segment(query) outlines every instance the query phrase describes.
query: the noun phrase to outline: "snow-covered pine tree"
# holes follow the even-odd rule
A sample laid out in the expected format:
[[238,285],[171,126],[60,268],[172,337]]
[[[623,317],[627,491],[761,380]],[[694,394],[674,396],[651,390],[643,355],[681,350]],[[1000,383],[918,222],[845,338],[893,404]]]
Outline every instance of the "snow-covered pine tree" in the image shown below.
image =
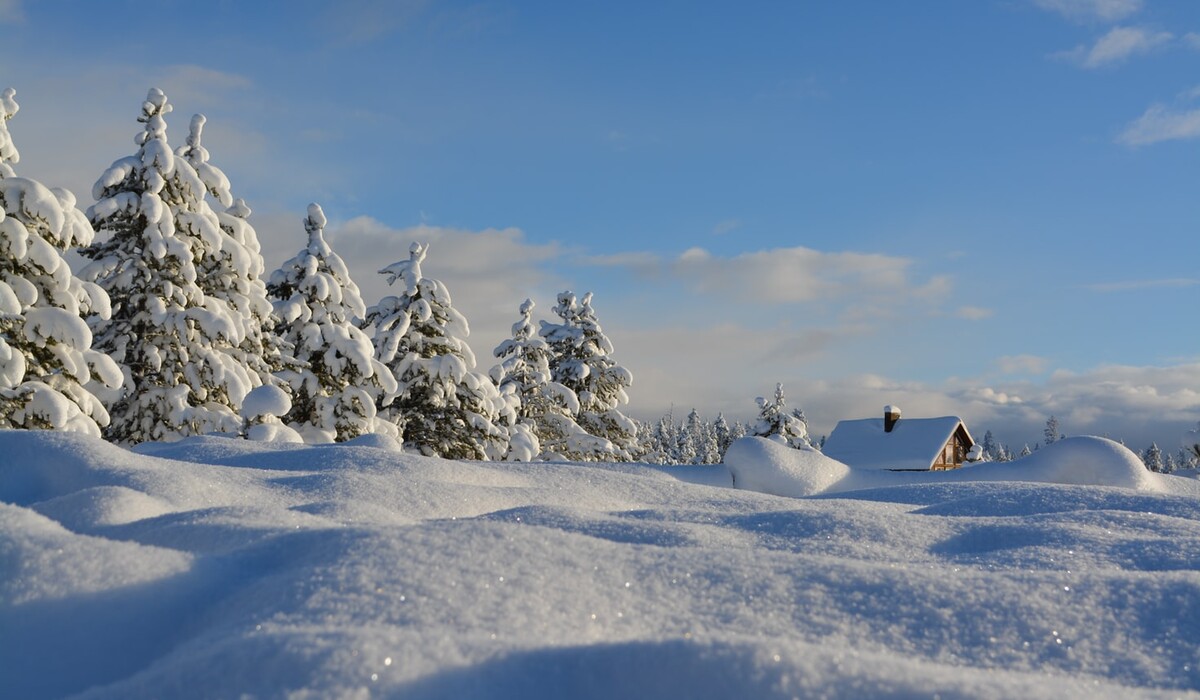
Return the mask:
[[97,233],[108,237],[79,251],[92,261],[81,273],[101,286],[112,300],[112,318],[94,324],[94,348],[110,355],[124,371],[124,391],[108,408],[112,420],[104,433],[108,439],[122,443],[176,439],[187,435],[211,432],[240,432],[242,421],[237,413],[241,400],[253,384],[246,368],[224,351],[239,342],[242,334],[226,303],[207,297],[197,283],[196,261],[220,248],[221,236],[215,217],[203,201],[204,187],[191,164],[175,156],[167,141],[165,116],[172,108],[161,90],[151,88],[138,120],[146,126],[137,136],[138,153],[115,161],[95,184],[88,216]]
[[1052,415],[1047,419],[1044,431],[1044,444],[1049,445],[1061,439],[1061,435],[1059,431],[1059,423],[1056,417]]
[[704,421],[700,416],[697,410],[693,407],[686,419],[682,431],[684,436],[680,441],[688,443],[688,447],[681,453],[685,463],[696,464],[715,464],[721,462],[721,453],[719,447],[715,425]]
[[274,332],[277,324],[263,278],[265,266],[256,232],[248,220],[251,210],[241,198],[234,198],[229,179],[221,169],[210,163],[210,152],[201,144],[206,117],[201,113],[192,117],[187,145],[177,149],[176,154],[186,160],[195,170],[209,196],[214,200],[215,219],[222,235],[218,249],[202,257],[197,263],[198,283],[207,296],[226,303],[239,326],[241,341],[227,350],[235,360],[247,368],[254,385],[281,384],[274,374],[294,363],[290,350]]
[[606,454],[593,454],[590,459],[630,461],[638,450],[636,423],[621,412],[617,407],[628,402],[627,388],[632,384],[632,374],[610,358],[614,347],[603,331],[591,306],[591,292],[578,301],[572,292],[567,291],[558,295],[555,313],[562,319],[561,323],[541,322],[540,335],[545,338],[552,351],[550,366],[553,379],[575,392],[581,406],[575,420],[590,434],[611,442],[612,451]]
[[403,427],[405,443],[427,454],[452,459],[502,459],[508,451],[508,432],[504,426],[515,424],[515,412],[501,396],[495,383],[487,376],[474,370],[477,360],[467,342],[469,327],[466,318],[453,307],[449,292],[441,281],[423,276],[421,266],[427,254],[427,245],[412,243],[408,260],[399,261],[381,270],[390,285],[401,279],[404,287],[398,295],[385,297],[365,313],[364,326],[375,326],[375,356],[390,369],[398,385],[398,396],[386,415]]
[[0,96],[0,428],[58,429],[81,432],[97,437],[110,419],[100,400],[87,387],[93,380],[114,389],[123,380],[119,369],[106,354],[91,349],[92,333],[83,317],[109,315],[109,300],[102,288],[78,279],[62,256],[67,248],[91,242],[94,232],[83,213],[76,208],[74,195],[63,189],[49,189],[37,181],[16,176],[12,166],[19,161],[19,156],[6,124],[18,111],[14,89],[8,88]]
[[521,400],[518,412],[520,422],[529,424],[537,438],[544,457],[548,459],[582,461],[589,454],[611,451],[611,446],[602,438],[590,435],[578,425],[573,417],[579,410],[578,398],[570,389],[552,380],[549,365],[551,351],[545,340],[537,336],[532,321],[533,301],[527,298],[518,309],[522,317],[512,326],[513,337],[504,341],[493,351],[501,363],[492,368],[492,377],[502,392],[511,391]]
[[1141,456],[1143,463],[1148,470],[1155,473],[1162,473],[1164,467],[1163,458],[1161,450],[1156,443],[1152,443],[1151,446],[1144,451]]
[[722,413],[719,412],[714,422],[714,433],[717,444],[718,454],[721,461],[727,449],[733,440],[734,431]]
[[1001,449],[995,439],[991,430],[989,428],[985,433],[982,443],[982,448],[988,460],[996,462],[1001,461]]
[[756,402],[760,409],[760,414],[753,432],[755,436],[773,439],[799,449],[814,449],[807,431],[807,424],[786,411],[786,401],[782,383],[778,383],[772,400],[761,397],[756,398]]
[[673,409],[653,423],[639,421],[638,428],[639,444],[638,449],[639,461],[651,464],[669,465],[681,463],[680,448],[681,428],[673,422]]
[[1174,454],[1166,451],[1163,455],[1163,464],[1162,473],[1167,474],[1172,474],[1179,469],[1179,464]]
[[685,419],[677,434],[677,442],[675,463],[682,464],[694,464],[701,463],[700,450],[702,427],[698,412],[693,408]]
[[662,438],[666,429],[667,420],[665,416],[652,423],[643,423],[637,430],[637,434],[640,438],[642,443],[637,450],[642,455],[641,460],[649,465],[668,465],[666,443]]
[[283,420],[311,443],[344,441],[370,432],[398,436],[395,425],[377,416],[377,405],[388,405],[397,388],[391,373],[376,359],[370,338],[354,324],[365,315],[365,306],[345,264],[324,239],[325,216],[319,204],[310,204],[304,221],[308,244],[271,275],[266,289],[273,302],[278,325],[276,331],[293,351],[300,367],[283,369],[279,374],[292,391],[292,407]]

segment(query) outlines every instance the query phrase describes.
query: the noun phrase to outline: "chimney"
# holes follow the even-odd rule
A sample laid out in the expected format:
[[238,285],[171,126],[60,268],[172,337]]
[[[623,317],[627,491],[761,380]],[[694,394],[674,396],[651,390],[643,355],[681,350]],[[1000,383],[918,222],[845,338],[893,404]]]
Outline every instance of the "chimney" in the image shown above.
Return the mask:
[[890,433],[900,419],[901,411],[899,407],[889,405],[884,407],[884,429],[886,433]]

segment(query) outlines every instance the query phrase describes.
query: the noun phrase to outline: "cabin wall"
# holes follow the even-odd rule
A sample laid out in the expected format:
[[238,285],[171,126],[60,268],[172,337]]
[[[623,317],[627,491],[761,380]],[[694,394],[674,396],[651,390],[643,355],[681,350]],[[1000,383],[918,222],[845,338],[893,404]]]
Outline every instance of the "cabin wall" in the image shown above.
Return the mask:
[[957,431],[947,442],[930,468],[931,471],[942,471],[960,468],[965,463],[967,454],[970,448],[965,439]]

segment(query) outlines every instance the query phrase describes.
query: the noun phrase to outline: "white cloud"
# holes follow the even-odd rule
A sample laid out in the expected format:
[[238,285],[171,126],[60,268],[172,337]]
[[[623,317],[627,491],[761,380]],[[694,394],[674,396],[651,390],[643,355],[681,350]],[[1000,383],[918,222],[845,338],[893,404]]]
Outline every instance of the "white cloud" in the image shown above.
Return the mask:
[[1135,55],[1148,53],[1172,42],[1175,36],[1168,32],[1155,32],[1141,27],[1115,27],[1089,47],[1081,45],[1069,51],[1061,52],[1055,55],[1085,68],[1092,69],[1120,63]]
[[742,300],[762,303],[789,304],[812,302],[849,302],[856,305],[891,306],[922,297],[939,297],[945,292],[945,284],[933,279],[931,288],[915,285],[910,278],[911,260],[894,256],[848,252],[826,253],[803,247],[794,247],[744,253],[731,257],[716,256],[700,248],[689,249],[669,265],[674,274],[698,292],[733,296]]
[[1164,141],[1193,139],[1200,135],[1200,108],[1180,111],[1175,111],[1161,104],[1155,104],[1148,108],[1145,113],[1128,126],[1117,138],[1117,142],[1132,146],[1148,145]]
[[1034,5],[1042,9],[1056,12],[1069,19],[1079,21],[1118,21],[1136,13],[1142,9],[1142,0],[1033,0]]

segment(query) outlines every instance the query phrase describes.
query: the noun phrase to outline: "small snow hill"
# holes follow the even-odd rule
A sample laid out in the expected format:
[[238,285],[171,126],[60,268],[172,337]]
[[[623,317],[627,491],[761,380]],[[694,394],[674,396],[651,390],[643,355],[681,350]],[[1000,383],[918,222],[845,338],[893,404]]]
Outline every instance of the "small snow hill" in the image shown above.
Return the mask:
[[1118,487],[1140,491],[1200,496],[1200,482],[1149,472],[1135,454],[1120,444],[1104,438],[1085,436],[1067,438],[1049,445],[1025,458],[1010,462],[968,465],[956,470],[920,472],[855,469],[811,449],[795,449],[771,440],[753,437],[737,440],[728,450],[725,461],[736,487],[784,496],[801,497],[893,486],[979,482],[1025,482]]

